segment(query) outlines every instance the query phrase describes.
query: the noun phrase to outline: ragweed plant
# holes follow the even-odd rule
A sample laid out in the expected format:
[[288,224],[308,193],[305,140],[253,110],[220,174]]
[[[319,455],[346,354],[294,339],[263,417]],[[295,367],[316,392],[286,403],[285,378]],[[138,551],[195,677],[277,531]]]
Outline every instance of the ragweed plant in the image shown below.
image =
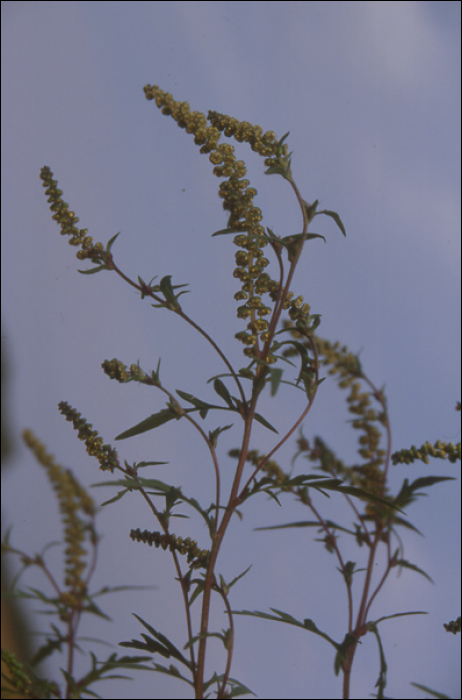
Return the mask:
[[[91,591],[91,580],[96,566],[99,541],[95,521],[97,509],[93,499],[69,469],[64,469],[30,430],[24,430],[23,439],[45,471],[57,498],[63,526],[64,564],[64,575],[62,583],[53,573],[46,561],[45,552],[32,556],[13,546],[8,532],[2,543],[2,554],[15,554],[23,564],[17,578],[30,568],[37,567],[42,573],[49,586],[49,593],[34,588],[16,589],[16,582],[9,597],[32,600],[44,606],[44,612],[56,618],[56,623],[52,624],[44,642],[28,664],[18,659],[14,653],[2,649],[2,661],[9,673],[3,673],[2,697],[47,698],[81,698],[95,682],[114,677],[115,668],[131,668],[142,661],[141,657],[118,657],[112,653],[107,660],[97,663],[95,655],[91,654],[91,667],[88,672],[79,678],[75,677],[74,665],[76,652],[82,650],[78,632],[82,617],[89,614],[109,619],[96,602],[98,596],[117,590],[117,587],[106,587],[99,591]],[[64,685],[44,678],[37,668],[42,661],[58,651],[65,656]]]
[[[278,139],[273,132],[214,111],[202,114],[155,86],[144,87],[145,96],[189,134],[213,166],[213,173],[220,181],[218,192],[228,216],[226,226],[211,235],[231,235],[236,246],[234,277],[240,285],[236,295],[238,324],[234,337],[243,347],[244,367],[235,367],[211,336],[189,314],[182,298],[186,285],[173,283],[171,274],[146,281],[139,275],[136,281],[123,272],[112,251],[118,233],[106,244],[95,242],[66,202],[49,166],[42,168],[41,177],[54,219],[77,252],[78,259],[92,264],[83,274],[113,271],[155,307],[166,308],[192,327],[212,347],[223,364],[223,373],[209,379],[218,398],[214,404],[183,390],[171,390],[160,377],[160,359],[155,369],[143,370],[138,362],[107,359],[101,365],[106,376],[122,384],[133,382],[150,386],[165,396],[166,406],[115,437],[120,441],[158,428],[169,421],[188,422],[207,447],[216,494],[212,504],[204,506],[198,493],[185,493],[182,488],[142,474],[145,469],[162,463],[153,460],[131,464],[120,458],[116,449],[105,442],[82,415],[65,401],[59,404],[60,411],[73,426],[88,451],[113,478],[102,483],[118,489],[116,496],[105,503],[116,503],[128,493],[137,492],[152,515],[155,529],[143,531],[135,524],[127,535],[134,541],[171,553],[184,610],[188,638],[173,642],[151,622],[136,616],[143,628],[142,639],[121,642],[121,646],[143,652],[143,658],[112,659],[112,663],[139,665],[184,681],[193,689],[194,697],[231,697],[252,692],[230,673],[236,640],[234,615],[246,614],[295,624],[326,639],[335,648],[335,670],[344,674],[344,697],[349,697],[350,676],[357,643],[368,631],[376,635],[382,650],[377,630],[378,620],[370,620],[370,605],[395,566],[417,569],[403,558],[401,548],[392,549],[397,528],[407,524],[402,510],[417,496],[416,490],[441,481],[446,477],[429,477],[405,484],[396,497],[388,492],[387,479],[391,456],[389,419],[384,394],[367,379],[356,356],[317,337],[321,313],[313,313],[306,299],[291,287],[306,244],[323,236],[308,230],[314,218],[322,214],[331,218],[345,236],[343,222],[334,210],[318,210],[318,199],[310,203],[303,198],[293,176],[287,134]],[[299,620],[274,608],[275,616],[264,612],[233,611],[229,593],[246,571],[227,582],[219,571],[221,547],[235,515],[255,494],[265,494],[279,502],[290,496],[308,506],[316,519],[303,525],[316,526],[327,549],[336,554],[348,595],[348,617],[345,640],[337,642],[319,630],[311,619]],[[351,466],[341,461],[319,437],[311,445],[300,433],[297,456],[305,455],[320,473],[288,474],[274,458],[279,449],[300,429],[315,401],[324,364],[340,378],[340,387],[349,388],[349,410],[354,414],[353,427],[360,432],[359,464]],[[300,231],[281,235],[264,226],[262,210],[255,204],[257,192],[248,179],[245,162],[237,158],[233,144],[224,138],[247,144],[262,159],[266,175],[280,175],[292,190],[300,218]],[[306,403],[296,421],[282,436],[272,437],[278,430],[256,409],[264,392],[276,395],[281,382],[302,391]],[[346,497],[357,519],[354,531],[323,518],[314,500],[317,493],[335,492]],[[339,533],[351,534],[367,551],[365,574],[356,618],[352,582],[357,580],[357,564],[343,559],[338,540]],[[231,484],[224,490],[221,477],[224,456],[220,448],[220,435],[234,426],[209,421],[216,411],[225,411],[234,416],[238,447],[230,453],[234,465]],[[207,538],[203,543],[173,533],[171,523],[181,505],[205,523]],[[223,645],[223,666],[211,672],[205,664],[209,637],[219,638]],[[267,429],[271,448],[262,453],[250,443],[255,420]],[[382,581],[371,590],[371,574],[380,547],[384,545],[387,563]],[[211,596],[221,599],[227,621],[224,631],[211,618]],[[293,367],[296,358],[295,376],[283,379],[283,369]],[[444,446],[445,453],[460,456],[460,448]],[[70,682],[65,697],[77,697]],[[379,693],[385,685],[382,663]],[[440,458],[444,449],[435,447]],[[154,660],[147,666],[146,655]]]
[[[346,591],[347,615],[344,640],[336,641],[320,629],[312,619],[298,620],[290,614],[274,608],[271,614],[261,611],[236,611],[236,613],[285,623],[300,627],[325,639],[334,649],[334,669],[336,674],[343,673],[343,698],[349,698],[352,667],[358,644],[370,632],[376,637],[380,662],[376,685],[378,698],[384,698],[387,675],[387,664],[378,626],[384,620],[407,615],[426,614],[421,611],[399,612],[371,620],[371,606],[393,571],[406,569],[419,573],[431,581],[430,576],[404,557],[404,544],[399,533],[404,529],[418,531],[404,515],[410,504],[423,494],[422,490],[449,479],[443,476],[426,476],[411,481],[405,479],[397,495],[390,494],[386,481],[390,464],[409,463],[418,457],[429,464],[428,455],[453,462],[461,459],[461,444],[436,442],[434,447],[428,443],[418,450],[414,447],[391,454],[391,431],[384,389],[376,387],[364,372],[359,357],[350,352],[347,347],[316,337],[314,342],[322,365],[328,367],[328,374],[336,376],[340,388],[349,391],[347,398],[348,410],[354,417],[350,424],[358,433],[358,463],[351,465],[340,459],[321,437],[317,436],[310,442],[301,430],[294,461],[300,456],[305,457],[321,475],[330,476],[340,488],[351,509],[354,519],[353,528],[324,518],[310,490],[308,478],[315,479],[315,475],[290,476],[274,462],[266,464],[267,477],[265,481],[274,487],[273,495],[280,497],[289,493],[309,509],[314,519],[258,528],[264,530],[299,528],[314,528],[327,551],[335,556]],[[340,537],[352,537],[364,552],[360,567],[356,561],[345,561],[340,544]],[[443,625],[446,631],[455,633],[460,630],[460,620]],[[298,343],[303,341],[300,332],[291,324],[287,324]],[[261,456],[249,452],[246,458],[254,464],[261,463]],[[378,582],[373,584],[372,577],[377,565],[383,566]],[[290,357],[296,354],[297,349],[289,348],[283,355]]]

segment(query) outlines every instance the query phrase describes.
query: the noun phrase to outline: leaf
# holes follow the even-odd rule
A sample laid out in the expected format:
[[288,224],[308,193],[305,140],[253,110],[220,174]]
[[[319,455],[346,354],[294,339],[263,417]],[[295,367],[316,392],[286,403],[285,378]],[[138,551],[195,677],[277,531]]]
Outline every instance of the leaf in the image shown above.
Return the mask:
[[337,491],[368,500],[368,501],[373,502],[379,503],[398,510],[402,512],[396,503],[368,492],[360,488],[344,485],[337,487],[334,485],[329,488]]
[[113,236],[108,242],[106,248],[106,252],[110,253],[113,244],[121,232],[119,232]]
[[260,415],[260,414],[256,413],[254,415],[254,419],[263,425],[270,430],[278,434],[278,431],[264,418]]
[[[226,697],[230,697],[230,698],[245,694],[251,694],[257,697],[249,688],[244,685],[239,681],[231,677],[227,677],[227,682],[231,687],[231,691],[227,688],[227,693]],[[219,675],[215,672],[210,679],[204,682],[204,691],[206,691],[210,686],[214,684],[218,684],[222,683],[225,677],[222,673]],[[209,697],[209,695],[204,695],[205,699]]]
[[212,234],[212,237],[220,235],[231,234],[235,234],[233,233],[240,234],[244,234],[248,231],[245,229],[226,228],[217,231]]
[[133,614],[138,620],[150,633],[152,637],[144,634],[140,635],[145,639],[144,643],[134,639],[130,642],[123,642],[119,643],[120,646],[144,649],[152,653],[159,653],[166,658],[172,657],[177,659],[191,670],[191,662],[186,658],[182,654],[170,641],[166,636],[156,630],[138,615]]
[[154,662],[154,668],[150,670],[166,674],[175,677],[173,678],[178,678],[184,681],[193,687],[194,687],[193,682],[186,677],[181,674],[176,667],[172,664],[168,667],[162,665]]
[[[126,493],[130,492],[130,489],[124,489],[123,491],[119,491],[116,496],[112,498],[107,500],[101,504],[101,507],[115,502],[121,499]],[[95,484],[96,487],[99,484]]]
[[311,204],[310,204],[303,200],[303,202],[308,223],[310,223],[314,217],[316,213],[317,206],[319,202],[317,199]]
[[403,507],[415,501],[417,496],[422,494],[413,493],[418,489],[430,486],[443,481],[455,479],[451,477],[426,476],[415,480],[410,484],[407,478],[405,479],[400,491],[394,501],[395,505]]
[[450,700],[450,696],[448,696],[440,692],[431,689],[426,686],[417,683],[411,682],[411,685],[415,686],[415,687],[420,689],[436,698],[443,700]]
[[150,416],[134,426],[115,437],[115,440],[120,440],[135,436],[158,427],[163,424],[173,419],[179,419],[181,416],[170,408],[163,409],[159,412]]
[[375,621],[373,624],[377,625],[380,622],[387,619],[390,619],[403,616],[422,614],[428,614],[427,612],[421,611],[409,611],[411,612],[407,612],[392,614],[393,615],[384,616]]
[[443,481],[450,480],[454,480],[454,478],[452,477],[426,476],[428,477],[422,477],[417,479],[410,485],[410,489],[414,491],[417,489],[430,486]]
[[346,237],[346,233],[345,228],[339,216],[336,212],[329,210],[324,210],[317,212],[316,215],[323,214],[324,214],[334,219],[335,222],[341,231],[344,236]]
[[160,280],[160,288],[167,302],[167,307],[173,310],[181,310],[181,307],[174,293],[173,288],[171,282],[171,275],[167,275]]
[[[280,529],[296,528],[309,527],[315,527],[321,529],[320,521],[295,521],[295,522],[279,525],[254,528],[257,531]],[[334,522],[326,519],[325,524],[327,527],[346,532],[349,534],[354,534],[353,532],[343,527],[338,525]]]
[[318,629],[314,622],[310,619],[304,619],[303,622],[284,612],[274,608],[269,608],[272,612],[277,614],[277,616],[257,611],[249,611],[245,610],[241,611],[232,610],[233,614],[240,615],[254,616],[262,619],[266,619],[274,621],[283,622],[305,629],[322,637],[327,641],[334,646],[335,649],[339,649],[340,645],[331,638],[325,633]]
[[234,410],[236,409],[231,396],[228,390],[224,384],[221,380],[217,378],[214,382],[214,388],[217,394],[226,402],[228,406]]
[[168,464],[168,462],[158,461],[151,461],[147,462],[145,461],[141,461],[143,462],[134,463],[134,467],[138,468],[142,468],[147,466],[156,465],[163,465]]
[[225,584],[226,586],[227,591],[239,580],[247,574],[250,569],[251,569],[252,565],[250,565],[250,566],[232,580],[229,584]]
[[397,566],[402,566],[402,567],[410,569],[417,572],[421,574],[425,577],[432,583],[434,583],[430,576],[418,567],[417,566],[410,563],[405,560],[397,560],[396,563]]
[[338,676],[340,670],[345,659],[347,649],[358,641],[354,635],[347,633],[343,641],[337,648],[337,652],[334,663],[334,667],[335,675]]
[[209,431],[209,439],[213,447],[216,447],[218,435],[222,432],[229,429],[234,425],[232,424],[223,427],[219,427],[212,431]]
[[269,368],[270,375],[271,389],[271,396],[274,396],[276,394],[280,384],[283,372],[283,370],[279,368]]
[[84,270],[78,270],[79,273],[84,274],[93,274],[98,272],[102,270],[109,270],[110,268],[105,265],[101,265],[97,267],[92,269]]

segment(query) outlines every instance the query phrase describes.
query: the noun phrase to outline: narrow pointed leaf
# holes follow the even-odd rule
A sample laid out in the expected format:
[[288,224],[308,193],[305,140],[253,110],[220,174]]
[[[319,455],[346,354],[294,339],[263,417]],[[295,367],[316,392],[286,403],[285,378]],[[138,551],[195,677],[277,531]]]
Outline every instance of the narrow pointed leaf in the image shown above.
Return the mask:
[[257,413],[254,414],[254,419],[263,425],[270,430],[278,434],[278,432],[264,417]]
[[214,388],[216,392],[227,404],[231,408],[236,409],[233,403],[232,398],[228,390],[225,385],[221,380],[217,378],[214,382]]
[[431,689],[426,686],[417,683],[411,682],[411,686],[412,685],[429,694],[432,696],[441,700],[450,700],[450,696],[447,695],[437,691]]
[[212,234],[212,237],[220,235],[233,234],[241,234],[246,233],[245,229],[226,228],[217,231]]
[[324,214],[332,218],[335,222],[341,231],[344,236],[346,237],[346,233],[345,228],[339,216],[336,212],[329,210],[324,210],[317,212],[316,216],[317,215],[320,214]]
[[405,568],[410,569],[417,572],[421,574],[426,578],[432,583],[434,583],[430,576],[427,574],[417,566],[412,564],[405,560],[397,560],[396,563],[397,566],[401,566]]
[[214,408],[214,406],[200,399],[199,399],[188,393],[180,390],[176,390],[177,394],[183,399],[194,406],[199,409],[205,409],[210,410],[208,409]]
[[272,397],[276,394],[280,384],[283,372],[283,370],[279,368],[274,369],[270,368],[271,395]]
[[233,424],[228,425],[223,427],[219,427],[212,431],[209,431],[209,438],[214,448],[215,446],[216,448],[217,440],[217,439],[220,433],[231,428]]
[[121,232],[119,232],[113,236],[108,242],[106,247],[106,251],[109,252],[110,252],[113,244]]
[[421,611],[409,611],[411,612],[407,612],[392,614],[393,615],[384,616],[375,621],[374,624],[376,625],[380,622],[387,619],[390,619],[403,616],[422,614],[428,614],[427,612]]
[[78,270],[79,273],[84,274],[93,274],[98,272],[102,270],[109,270],[109,268],[105,265],[100,265],[98,267],[86,270]]
[[118,435],[114,440],[120,440],[135,436],[158,427],[163,424],[173,419],[178,419],[180,416],[171,409],[162,409],[159,413],[153,414],[131,428]]

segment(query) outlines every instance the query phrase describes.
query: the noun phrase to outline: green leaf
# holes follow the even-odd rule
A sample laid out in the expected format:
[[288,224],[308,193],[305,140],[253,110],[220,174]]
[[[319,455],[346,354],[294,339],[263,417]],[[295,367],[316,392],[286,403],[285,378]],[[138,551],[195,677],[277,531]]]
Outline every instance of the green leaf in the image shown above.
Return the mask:
[[159,412],[150,416],[134,426],[115,437],[115,440],[120,440],[135,436],[158,427],[163,424],[173,419],[179,419],[181,416],[170,408],[163,409]]
[[260,415],[260,414],[256,413],[254,415],[254,419],[263,425],[270,430],[278,434],[278,431],[264,418]]
[[[114,503],[121,499],[125,494],[130,492],[130,489],[125,489],[123,490],[118,492],[117,495],[112,498],[107,500],[101,504],[101,507]],[[93,486],[97,486],[100,484],[96,484]]]
[[172,664],[168,667],[162,665],[154,662],[153,666],[155,666],[151,670],[169,675],[182,680],[194,687],[194,683],[186,677],[181,674],[176,667]]
[[310,204],[305,201],[303,201],[304,206],[306,215],[307,217],[308,223],[310,223],[316,214],[316,212],[317,206],[319,202],[317,199],[311,204]]
[[411,682],[411,685],[415,686],[415,687],[420,689],[436,698],[443,700],[450,700],[450,696],[448,696],[440,692],[431,689],[426,686],[417,683]]
[[[232,698],[240,695],[247,694],[251,694],[257,697],[250,689],[234,678],[228,677],[227,682],[231,688],[231,692],[227,687],[227,693],[226,697]],[[223,683],[224,678],[223,674],[218,675],[216,672],[211,676],[211,678],[204,682],[204,692],[212,685]],[[205,699],[209,697],[209,695],[204,695]]]
[[354,635],[347,633],[342,643],[338,646],[338,650],[335,659],[334,663],[334,667],[335,675],[338,675],[344,661],[346,657],[346,652],[350,646],[357,643],[358,641]]
[[178,390],[176,390],[180,397],[189,403],[193,405],[198,409],[200,414],[203,419],[205,418],[209,410],[217,407],[204,401],[199,399],[188,393]]
[[113,236],[108,242],[106,248],[106,252],[110,253],[113,244],[121,232],[119,232]]
[[171,283],[171,275],[167,275],[160,280],[160,289],[164,295],[167,302],[167,308],[178,311],[182,309],[173,290],[173,287]]
[[93,274],[98,272],[102,270],[109,270],[110,268],[106,265],[101,265],[97,267],[92,269],[84,270],[79,270],[77,271],[81,274]]
[[212,431],[209,431],[209,439],[213,447],[216,447],[218,435],[222,432],[229,429],[234,425],[232,424],[223,427],[219,427]]
[[434,583],[430,576],[418,567],[417,566],[412,564],[405,560],[396,560],[396,565],[401,566],[405,568],[410,569],[417,572],[421,574],[425,577],[432,583]]
[[[227,591],[234,585],[236,584],[238,580],[239,580],[247,574],[250,569],[251,569],[252,565],[250,565],[250,566],[232,580],[229,584],[225,584]],[[221,579],[221,574],[220,577]]]
[[245,610],[241,611],[232,610],[233,614],[251,616],[274,621],[283,622],[305,629],[322,637],[327,641],[334,646],[335,649],[339,649],[340,645],[331,638],[325,633],[319,630],[315,624],[311,619],[305,619],[303,622],[284,612],[274,608],[270,608],[271,611],[277,615],[273,615],[257,611],[249,611]]
[[422,614],[428,614],[427,612],[421,611],[409,611],[411,612],[407,612],[392,614],[393,615],[384,616],[375,621],[373,624],[376,625],[380,622],[387,619],[390,619],[403,616]]
[[396,506],[404,507],[416,500],[416,497],[423,494],[414,493],[418,489],[431,486],[437,483],[448,480],[454,480],[453,477],[426,476],[415,480],[410,484],[407,478],[405,479],[399,493],[395,498],[394,502]]
[[282,368],[269,368],[270,375],[271,389],[271,396],[274,396],[276,394],[280,384],[283,372]]
[[187,668],[191,670],[191,663],[170,641],[166,636],[156,630],[138,615],[134,614],[138,621],[151,633],[152,638],[145,634],[140,635],[145,639],[144,643],[137,640],[131,640],[131,642],[122,642],[118,644],[121,646],[143,649],[152,653],[159,653],[166,658],[172,657],[184,664]]
[[214,382],[214,388],[217,394],[226,402],[228,406],[234,410],[236,408],[232,400],[232,398],[228,390],[224,384],[221,380],[217,378]]
[[[294,528],[311,527],[315,527],[322,530],[319,521],[293,521],[295,522],[279,525],[254,528],[257,531],[269,530],[282,529]],[[354,533],[346,528],[340,526],[334,522],[326,519],[325,523],[327,527],[346,532],[346,533],[354,535]]]
[[339,216],[336,212],[329,210],[324,210],[317,212],[316,215],[323,214],[324,214],[332,218],[335,222],[341,231],[344,236],[346,237],[346,233],[345,228]]
[[245,229],[226,228],[217,231],[212,234],[212,237],[220,235],[233,234],[244,234],[248,231]]
[[168,462],[160,461],[151,461],[147,462],[145,461],[141,461],[143,462],[138,462],[133,464],[134,467],[138,468],[142,468],[147,466],[156,465],[163,465],[168,464]]

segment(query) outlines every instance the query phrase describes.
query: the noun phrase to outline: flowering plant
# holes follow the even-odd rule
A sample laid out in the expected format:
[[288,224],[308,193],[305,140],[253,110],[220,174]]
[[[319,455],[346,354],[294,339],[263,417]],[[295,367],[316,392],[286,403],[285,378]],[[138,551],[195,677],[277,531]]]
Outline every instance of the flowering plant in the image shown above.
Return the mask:
[[[80,616],[88,612],[104,615],[94,598],[107,590],[92,593],[90,584],[99,543],[95,522],[96,506],[69,470],[61,469],[30,430],[23,433],[27,444],[46,470],[59,499],[63,519],[66,562],[64,584],[60,586],[41,556],[31,557],[4,540],[3,550],[18,554],[25,566],[40,566],[55,592],[52,596],[35,591],[33,595],[51,607],[64,629],[54,626],[46,645],[40,649],[31,667],[24,666],[9,651],[3,655],[9,670],[7,688],[26,697],[81,697],[95,694],[89,686],[121,669],[142,668],[170,675],[190,685],[195,697],[232,697],[252,692],[230,673],[236,640],[235,617],[242,615],[294,625],[323,638],[333,647],[335,673],[343,675],[343,698],[349,698],[352,667],[361,638],[370,633],[376,637],[380,653],[376,697],[385,697],[386,663],[378,627],[383,620],[402,615],[423,614],[419,611],[398,612],[375,620],[370,607],[395,568],[408,569],[429,576],[405,558],[398,530],[413,528],[404,511],[424,490],[452,477],[428,476],[410,482],[406,478],[397,494],[390,493],[387,479],[390,464],[409,463],[418,458],[427,464],[430,456],[455,462],[461,455],[461,446],[439,441],[392,454],[390,426],[385,393],[366,376],[358,357],[341,344],[328,342],[318,335],[321,314],[312,312],[309,302],[292,290],[294,274],[307,244],[325,236],[308,230],[315,217],[330,217],[344,236],[345,228],[337,213],[304,200],[293,177],[291,158],[286,141],[288,134],[279,139],[272,132],[214,111],[205,116],[156,86],[146,85],[144,95],[188,133],[213,165],[213,172],[220,180],[218,194],[228,215],[227,225],[212,236],[232,235],[236,247],[234,276],[241,286],[235,294],[238,318],[244,325],[234,335],[243,346],[244,366],[236,368],[211,336],[184,309],[185,284],[174,284],[170,275],[148,281],[131,279],[119,266],[112,249],[119,233],[106,244],[95,242],[66,202],[49,166],[40,173],[53,217],[77,251],[77,258],[92,265],[81,274],[94,274],[104,270],[114,272],[144,298],[180,317],[207,341],[223,363],[223,373],[210,379],[217,397],[214,404],[182,390],[172,391],[160,377],[160,364],[146,371],[137,363],[111,358],[102,363],[103,372],[121,384],[133,382],[150,386],[167,398],[165,407],[117,435],[116,442],[156,429],[168,421],[189,422],[208,449],[215,494],[212,505],[200,503],[200,493],[185,493],[183,489],[143,473],[160,462],[152,461],[128,464],[76,409],[63,400],[58,409],[73,426],[88,452],[112,478],[102,483],[117,488],[117,495],[106,504],[115,503],[130,492],[143,499],[155,523],[153,530],[131,529],[130,539],[170,552],[186,620],[187,638],[182,644],[156,629],[156,621],[139,619],[142,638],[121,642],[119,646],[136,651],[138,655],[122,656],[112,653],[104,662],[91,655],[91,670],[81,678],[74,678],[74,660]],[[347,592],[347,616],[343,639],[334,640],[311,619],[300,620],[277,608],[266,611],[233,610],[229,592],[246,572],[227,582],[219,571],[219,554],[234,517],[257,494],[264,494],[281,504],[291,498],[307,507],[311,520],[263,528],[315,527],[325,548],[334,555]],[[302,430],[322,382],[324,367],[348,393],[347,402],[359,443],[359,463],[350,465],[338,458],[322,438],[306,439]],[[266,174],[280,175],[292,189],[300,214],[301,232],[281,236],[262,224],[263,214],[254,201],[258,192],[247,178],[246,164],[236,157],[234,146],[222,137],[246,144],[263,159]],[[296,421],[283,436],[256,408],[264,391],[275,396],[282,382],[304,393],[305,406]],[[219,436],[234,426],[209,423],[217,411],[226,411],[236,421],[237,447],[229,453],[235,467],[229,490],[223,490]],[[347,500],[355,520],[354,529],[323,517],[316,496],[330,492]],[[65,688],[40,677],[33,665],[52,652],[67,648]],[[191,537],[177,536],[171,529],[180,504],[205,524],[209,542],[199,544]],[[279,450],[298,431],[296,457],[305,457],[313,468],[306,473],[288,473],[275,459]],[[210,673],[206,666],[206,652],[211,636],[222,640],[223,667]],[[269,435],[279,434],[269,450],[262,452],[250,445],[254,421],[265,427]],[[343,557],[340,536],[353,538],[364,555],[361,566]],[[220,632],[211,617],[211,596],[217,596],[225,606],[226,628]],[[384,571],[377,585],[372,585],[372,572],[379,557]],[[460,620],[447,625],[449,631],[460,629]],[[197,620],[192,608],[201,610]]]

